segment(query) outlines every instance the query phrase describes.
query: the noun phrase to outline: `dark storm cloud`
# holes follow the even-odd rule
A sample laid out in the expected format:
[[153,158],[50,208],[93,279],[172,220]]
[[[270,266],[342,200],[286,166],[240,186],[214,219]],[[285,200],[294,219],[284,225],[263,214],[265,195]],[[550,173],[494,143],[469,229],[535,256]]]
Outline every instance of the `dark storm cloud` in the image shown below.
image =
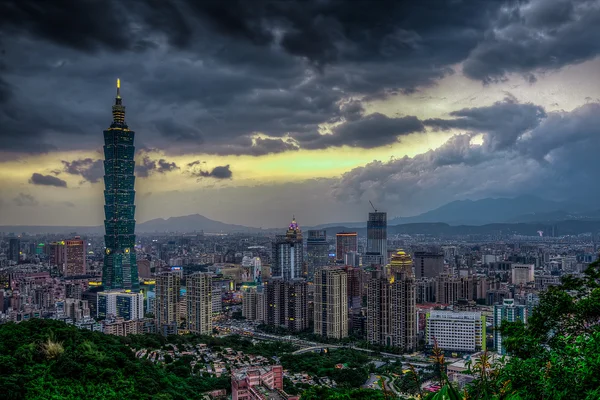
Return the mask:
[[39,205],[39,203],[35,198],[35,197],[29,194],[19,193],[18,196],[13,199],[13,201],[16,205],[20,207],[25,206],[35,206]]
[[37,173],[33,173],[29,181],[29,183],[36,185],[51,186],[67,188],[67,182],[59,178],[49,175],[44,175]]
[[226,165],[224,166],[218,166],[209,171],[205,171],[201,170],[192,172],[192,176],[204,178],[212,178],[221,180],[224,179],[232,179],[232,172],[230,169],[230,165]]
[[[56,148],[83,149],[97,148],[102,144],[94,135],[108,125],[106,86],[120,70],[124,81],[137,84],[125,94],[126,104],[132,104],[127,118],[135,129],[146,134],[137,138],[146,145],[180,153],[212,150],[216,154],[264,154],[298,149],[287,137],[294,135],[316,133],[320,124],[360,118],[361,110],[340,109],[342,101],[355,94],[375,98],[397,93],[408,93],[423,85],[429,85],[452,71],[448,66],[462,60],[480,39],[497,6],[495,2],[468,1],[450,4],[409,2],[333,1],[284,2],[263,0],[259,2],[174,1],[89,1],[65,7],[66,2],[35,2],[27,0],[4,2],[0,10],[1,31],[10,36],[5,75],[20,86],[28,85],[27,90],[17,90],[19,101],[11,112],[0,115],[0,123],[10,140],[1,140],[4,149],[29,153],[46,152]],[[174,114],[178,125],[173,130],[159,123]],[[39,110],[34,117],[11,120],[12,115],[24,115],[31,110]],[[45,94],[59,92],[61,96],[37,96],[43,85]],[[75,142],[59,136],[80,134]],[[137,51],[136,57],[124,57],[126,51]],[[271,139],[257,140],[257,132]],[[103,94],[90,100],[89,92]]]
[[464,72],[468,77],[486,82],[491,82],[504,79],[508,73],[517,72],[529,76],[530,71],[561,68],[566,65],[582,62],[596,57],[600,52],[600,3],[596,0],[552,0],[533,0],[528,2],[514,2],[503,8],[498,17],[489,28],[485,39],[471,52],[464,65]]
[[[496,196],[514,196],[529,193],[556,199],[590,202],[600,194],[600,189],[588,183],[595,181],[597,155],[600,151],[600,103],[589,103],[570,112],[539,113],[539,122],[531,124],[509,145],[498,151],[487,142],[497,139],[484,133],[482,145],[471,143],[474,134],[456,134],[437,149],[411,157],[373,162],[345,173],[333,189],[333,195],[340,200],[351,201],[364,201],[374,199],[387,204],[401,204],[405,207],[420,210],[436,207],[452,200]],[[464,114],[480,115],[490,111],[483,107]]]
[[74,160],[70,162],[68,161],[61,161],[64,166],[64,172],[74,175],[78,175],[83,177],[87,181],[91,183],[97,183],[101,179],[104,174],[104,168],[102,160],[94,160],[90,158],[86,158],[84,159]]
[[337,126],[332,129],[332,134],[319,134],[299,136],[297,139],[301,144],[302,148],[311,149],[322,149],[330,147],[348,146],[352,147],[369,148],[373,148],[392,144],[398,141],[398,137],[413,133],[425,131],[423,124],[418,118],[411,116],[396,118],[391,118],[379,113],[373,113],[359,119],[354,119]]
[[[22,153],[97,149],[102,145],[101,130],[109,126],[113,79],[119,74],[124,83],[123,92],[128,109],[127,120],[138,133],[136,144],[159,148],[168,153],[195,153],[260,155],[295,150],[304,145],[288,138],[318,138],[317,149],[343,141],[316,137],[321,125],[367,119],[361,104],[347,99],[373,100],[395,95],[409,95],[453,72],[453,66],[466,60],[463,73],[476,80],[490,81],[518,71],[534,83],[536,69],[551,69],[591,58],[598,53],[598,10],[591,1],[572,2],[438,1],[368,1],[364,0],[256,1],[135,0],[130,2],[89,0],[84,2],[16,0],[0,3],[0,30],[6,51],[0,72],[0,126],[0,150]],[[348,137],[350,145],[369,148],[395,140],[391,136],[370,134],[382,141]]]
[[503,150],[513,145],[523,133],[537,126],[546,115],[542,107],[528,103],[524,104],[517,103],[514,99],[508,97],[503,101],[487,107],[467,108],[457,111],[451,112],[450,115],[458,118],[449,120],[445,119],[427,119],[423,124],[444,130],[451,129],[460,129],[486,134],[486,145],[495,150]]
[[147,177],[153,173],[158,173],[163,174],[172,171],[180,169],[175,162],[169,162],[164,159],[153,160],[148,156],[141,156],[141,163],[135,166],[135,170],[136,176],[141,177]]

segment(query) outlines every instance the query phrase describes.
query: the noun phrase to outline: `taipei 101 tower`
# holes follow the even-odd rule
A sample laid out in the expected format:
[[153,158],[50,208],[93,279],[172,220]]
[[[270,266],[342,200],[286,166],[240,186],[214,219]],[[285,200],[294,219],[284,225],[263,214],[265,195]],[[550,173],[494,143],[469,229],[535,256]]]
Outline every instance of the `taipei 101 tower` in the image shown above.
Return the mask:
[[125,121],[125,110],[120,93],[120,80],[117,80],[117,91],[115,103],[112,107],[113,121],[108,129],[104,131],[104,167],[105,173],[104,178],[105,188],[104,192],[105,204],[105,248],[102,279],[104,290],[130,290],[135,292],[139,291],[139,284],[135,248],[135,198],[134,155],[135,151],[134,142],[134,132],[129,129]]

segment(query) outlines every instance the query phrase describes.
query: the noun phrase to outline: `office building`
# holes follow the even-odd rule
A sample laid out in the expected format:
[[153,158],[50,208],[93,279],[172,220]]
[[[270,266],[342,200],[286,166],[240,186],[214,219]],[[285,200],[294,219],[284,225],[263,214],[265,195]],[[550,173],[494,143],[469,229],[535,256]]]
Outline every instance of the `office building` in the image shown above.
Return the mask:
[[499,329],[501,326],[503,321],[510,322],[515,322],[519,320],[527,324],[528,312],[527,306],[515,304],[514,299],[504,299],[501,305],[498,304],[494,305],[494,346],[499,354],[506,355],[506,350],[502,345],[502,337]]
[[187,326],[190,333],[210,335],[212,332],[212,280],[211,275],[204,273],[196,273],[187,277],[186,282],[187,318]]
[[307,279],[309,282],[313,282],[314,273],[317,268],[327,266],[329,263],[329,245],[326,236],[326,230],[309,230],[307,240]]
[[418,251],[414,253],[414,263],[415,275],[417,279],[426,278],[435,278],[443,272],[444,264],[444,253]]
[[104,192],[105,204],[104,208],[105,214],[105,250],[102,274],[102,283],[105,290],[120,289],[139,291],[139,285],[135,246],[135,197],[134,156],[135,152],[134,141],[134,132],[129,129],[125,121],[125,109],[120,94],[120,82],[117,80],[117,92],[115,104],[112,108],[113,121],[108,129],[104,131],[104,178],[105,188]]
[[486,317],[479,312],[462,312],[433,310],[427,315],[426,326],[426,346],[433,347],[436,341],[439,348],[450,351],[474,352],[486,349]]
[[9,241],[9,246],[7,260],[15,262],[13,263],[18,263],[20,260],[20,239],[18,238],[10,238]]
[[231,371],[231,378],[232,400],[298,400],[300,396],[291,396],[285,393],[283,389],[283,367],[280,365],[271,365],[273,366],[248,367]]
[[66,277],[70,276],[85,275],[86,271],[86,265],[87,243],[79,237],[75,237],[74,239],[66,240],[63,247],[65,252],[64,258],[64,264],[63,275]]
[[287,281],[282,279],[273,279],[266,282],[264,286],[265,316],[264,320],[267,325],[284,327],[291,331],[302,331],[308,328],[307,282],[302,279],[291,280]]
[[511,267],[511,283],[515,285],[520,285],[535,281],[534,272],[534,264],[513,264]]
[[412,267],[413,263],[411,257],[401,250],[391,257],[390,263],[386,268],[373,271],[368,285],[367,306],[367,339],[370,343],[401,348],[405,351],[413,351],[417,344],[416,304],[415,281]]
[[374,211],[376,212],[370,212],[367,223],[367,246],[365,255],[363,257],[363,265],[387,265],[387,213]]
[[154,313],[157,329],[162,331],[164,325],[173,325],[178,326],[179,322],[178,313],[178,306],[180,299],[181,279],[178,273],[174,272],[170,272],[156,276],[155,295],[155,309]]
[[348,336],[348,300],[347,285],[348,277],[345,269],[337,267],[321,267],[316,270],[314,282],[315,287],[314,294],[314,333],[322,336],[340,339]]
[[271,278],[281,278],[285,280],[297,279],[302,277],[303,263],[303,243],[301,230],[294,217],[285,235],[278,235],[272,245],[271,274]]
[[358,253],[358,238],[356,232],[341,232],[336,234],[336,261],[340,262],[344,262],[346,254],[350,252]]
[[121,317],[125,320],[136,320],[144,317],[144,302],[143,293],[111,291],[107,291],[103,292],[99,292],[97,298],[97,310],[99,318]]

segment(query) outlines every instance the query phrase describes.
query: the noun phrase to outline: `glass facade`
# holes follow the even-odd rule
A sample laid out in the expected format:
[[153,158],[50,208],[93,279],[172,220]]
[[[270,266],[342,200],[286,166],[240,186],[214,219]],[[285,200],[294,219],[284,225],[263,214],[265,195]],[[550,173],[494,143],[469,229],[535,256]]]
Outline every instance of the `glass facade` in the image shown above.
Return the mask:
[[125,122],[125,106],[123,106],[118,87],[115,105],[112,107],[113,121],[109,128],[104,131],[104,164],[105,174],[104,178],[105,188],[104,192],[105,202],[105,250],[102,281],[105,290],[120,289],[139,290],[138,273],[135,250],[135,198],[134,155],[135,151],[134,142],[134,132],[130,130]]

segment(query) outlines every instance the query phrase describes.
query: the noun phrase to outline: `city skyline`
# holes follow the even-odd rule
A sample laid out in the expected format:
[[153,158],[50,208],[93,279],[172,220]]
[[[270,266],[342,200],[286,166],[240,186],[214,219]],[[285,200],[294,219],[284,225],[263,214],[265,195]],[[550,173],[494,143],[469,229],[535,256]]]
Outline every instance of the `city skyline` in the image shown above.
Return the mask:
[[[223,222],[253,226],[278,227],[294,213],[308,227],[323,221],[354,221],[368,212],[368,200],[392,216],[418,214],[454,200],[535,194],[557,200],[590,199],[600,194],[592,183],[597,142],[600,86],[596,20],[600,13],[597,2],[475,2],[423,4],[388,4],[357,1],[352,8],[340,2],[310,2],[303,9],[292,3],[279,3],[269,12],[239,4],[239,13],[232,15],[217,6],[184,1],[167,3],[158,11],[141,4],[126,9],[118,2],[77,4],[67,10],[45,1],[39,14],[20,4],[0,6],[0,19],[4,24],[0,45],[0,123],[4,128],[0,145],[0,216],[4,224],[93,226],[102,224],[102,142],[96,133],[103,129],[114,80],[120,76],[132,105],[128,115],[139,133],[136,172],[139,195],[138,221],[198,213]],[[78,30],[60,21],[73,19],[88,21]],[[155,22],[161,12],[170,15],[168,25]]]

